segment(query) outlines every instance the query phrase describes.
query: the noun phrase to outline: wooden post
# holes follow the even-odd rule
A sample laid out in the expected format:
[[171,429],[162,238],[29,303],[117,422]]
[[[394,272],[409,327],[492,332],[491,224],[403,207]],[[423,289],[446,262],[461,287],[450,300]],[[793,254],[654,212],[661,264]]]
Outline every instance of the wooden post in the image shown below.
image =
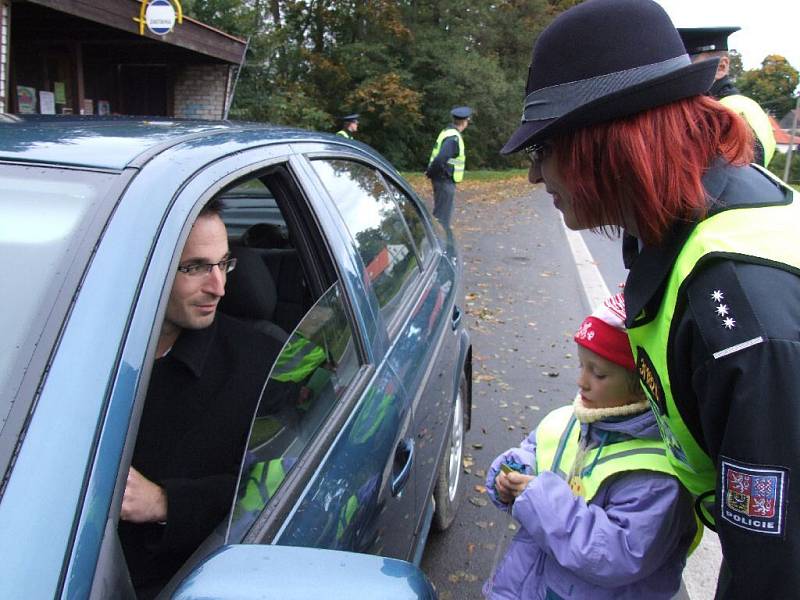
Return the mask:
[[795,110],[793,112],[793,123],[790,135],[790,142],[787,154],[783,179],[785,183],[789,184],[790,170],[795,142],[795,137],[797,129],[798,113],[800,110],[800,92],[797,98]]
[[82,51],[82,44],[79,42],[75,42],[72,46],[72,52],[74,60],[74,65],[75,73],[74,77],[75,85],[75,95],[77,99],[77,106],[73,106],[74,114],[78,115],[82,114],[85,95],[84,74]]

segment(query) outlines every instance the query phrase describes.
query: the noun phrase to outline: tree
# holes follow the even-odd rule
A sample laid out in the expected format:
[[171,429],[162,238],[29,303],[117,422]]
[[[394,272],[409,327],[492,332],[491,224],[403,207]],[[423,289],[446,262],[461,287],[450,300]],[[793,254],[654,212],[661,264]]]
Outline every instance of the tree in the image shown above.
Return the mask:
[[[784,177],[787,157],[787,154],[776,152],[768,167],[771,172],[781,179]],[[791,170],[790,171],[788,183],[796,184],[800,183],[800,157],[797,152],[794,152],[792,158]]]
[[737,81],[737,86],[743,94],[750,97],[757,102],[766,110],[780,117],[796,106],[794,91],[797,87],[800,79],[798,72],[782,55],[769,55],[763,60],[761,68],[745,71]]
[[499,156],[498,151],[518,122],[533,41],[552,18],[578,0],[437,0],[184,0],[185,13],[227,32],[250,39],[246,62],[239,78],[230,118],[263,121],[333,132],[338,126],[336,117],[353,111],[362,114],[357,138],[372,145],[400,168],[423,170],[438,131],[450,121],[449,110],[456,105],[470,105],[476,114],[465,134],[468,168],[496,167],[519,163]]
[[744,72],[741,54],[736,50],[732,49],[728,53],[730,61],[729,72],[729,76],[732,80],[736,81],[742,74]]

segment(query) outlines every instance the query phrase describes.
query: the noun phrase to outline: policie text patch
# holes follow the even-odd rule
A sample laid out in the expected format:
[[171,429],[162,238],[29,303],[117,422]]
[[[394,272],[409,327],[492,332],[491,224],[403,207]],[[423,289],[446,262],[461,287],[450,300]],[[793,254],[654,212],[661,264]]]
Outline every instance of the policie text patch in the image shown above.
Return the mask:
[[637,345],[636,352],[636,365],[640,380],[650,394],[651,403],[659,416],[667,415],[666,397],[664,390],[657,372],[652,361],[644,348]]
[[736,526],[758,533],[783,537],[785,530],[785,511],[789,471],[781,467],[755,465],[732,460],[721,456],[721,484],[722,496],[720,504],[721,517]]

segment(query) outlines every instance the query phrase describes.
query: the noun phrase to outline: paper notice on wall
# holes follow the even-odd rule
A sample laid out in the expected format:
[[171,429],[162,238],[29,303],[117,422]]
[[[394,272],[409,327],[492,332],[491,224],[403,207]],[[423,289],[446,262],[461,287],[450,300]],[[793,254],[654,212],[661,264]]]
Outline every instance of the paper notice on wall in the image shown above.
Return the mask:
[[49,91],[39,90],[39,98],[40,114],[56,114],[55,107],[55,94]]
[[84,99],[81,111],[81,115],[94,115],[94,103],[92,99]]
[[17,101],[19,114],[32,114],[36,113],[36,89],[32,87],[17,85]]
[[58,104],[65,104],[67,103],[66,99],[65,82],[54,82],[54,86],[55,102]]
[[110,115],[110,102],[107,100],[97,100],[97,115]]

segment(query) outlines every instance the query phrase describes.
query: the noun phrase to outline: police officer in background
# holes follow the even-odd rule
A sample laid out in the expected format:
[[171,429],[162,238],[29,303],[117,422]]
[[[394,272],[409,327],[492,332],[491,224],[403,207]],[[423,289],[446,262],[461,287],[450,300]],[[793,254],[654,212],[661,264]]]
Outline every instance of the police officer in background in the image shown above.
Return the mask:
[[463,179],[465,164],[465,150],[462,132],[468,127],[473,110],[465,106],[452,108],[451,113],[454,122],[439,133],[431,154],[425,174],[431,179],[434,193],[434,209],[433,213],[445,226],[449,226],[452,214],[456,184]]
[[719,60],[714,83],[708,93],[728,108],[741,115],[749,124],[755,139],[755,151],[754,162],[763,166],[767,166],[775,152],[776,144],[773,131],[768,116],[755,101],[741,94],[729,77],[730,63],[727,40],[729,35],[740,30],[740,27],[730,26],[728,27],[678,28],[680,36],[693,63],[705,60],[718,58]]
[[343,124],[341,129],[335,134],[348,139],[353,139],[353,135],[358,129],[358,120],[361,114],[355,113],[349,115],[343,116],[341,120]]

